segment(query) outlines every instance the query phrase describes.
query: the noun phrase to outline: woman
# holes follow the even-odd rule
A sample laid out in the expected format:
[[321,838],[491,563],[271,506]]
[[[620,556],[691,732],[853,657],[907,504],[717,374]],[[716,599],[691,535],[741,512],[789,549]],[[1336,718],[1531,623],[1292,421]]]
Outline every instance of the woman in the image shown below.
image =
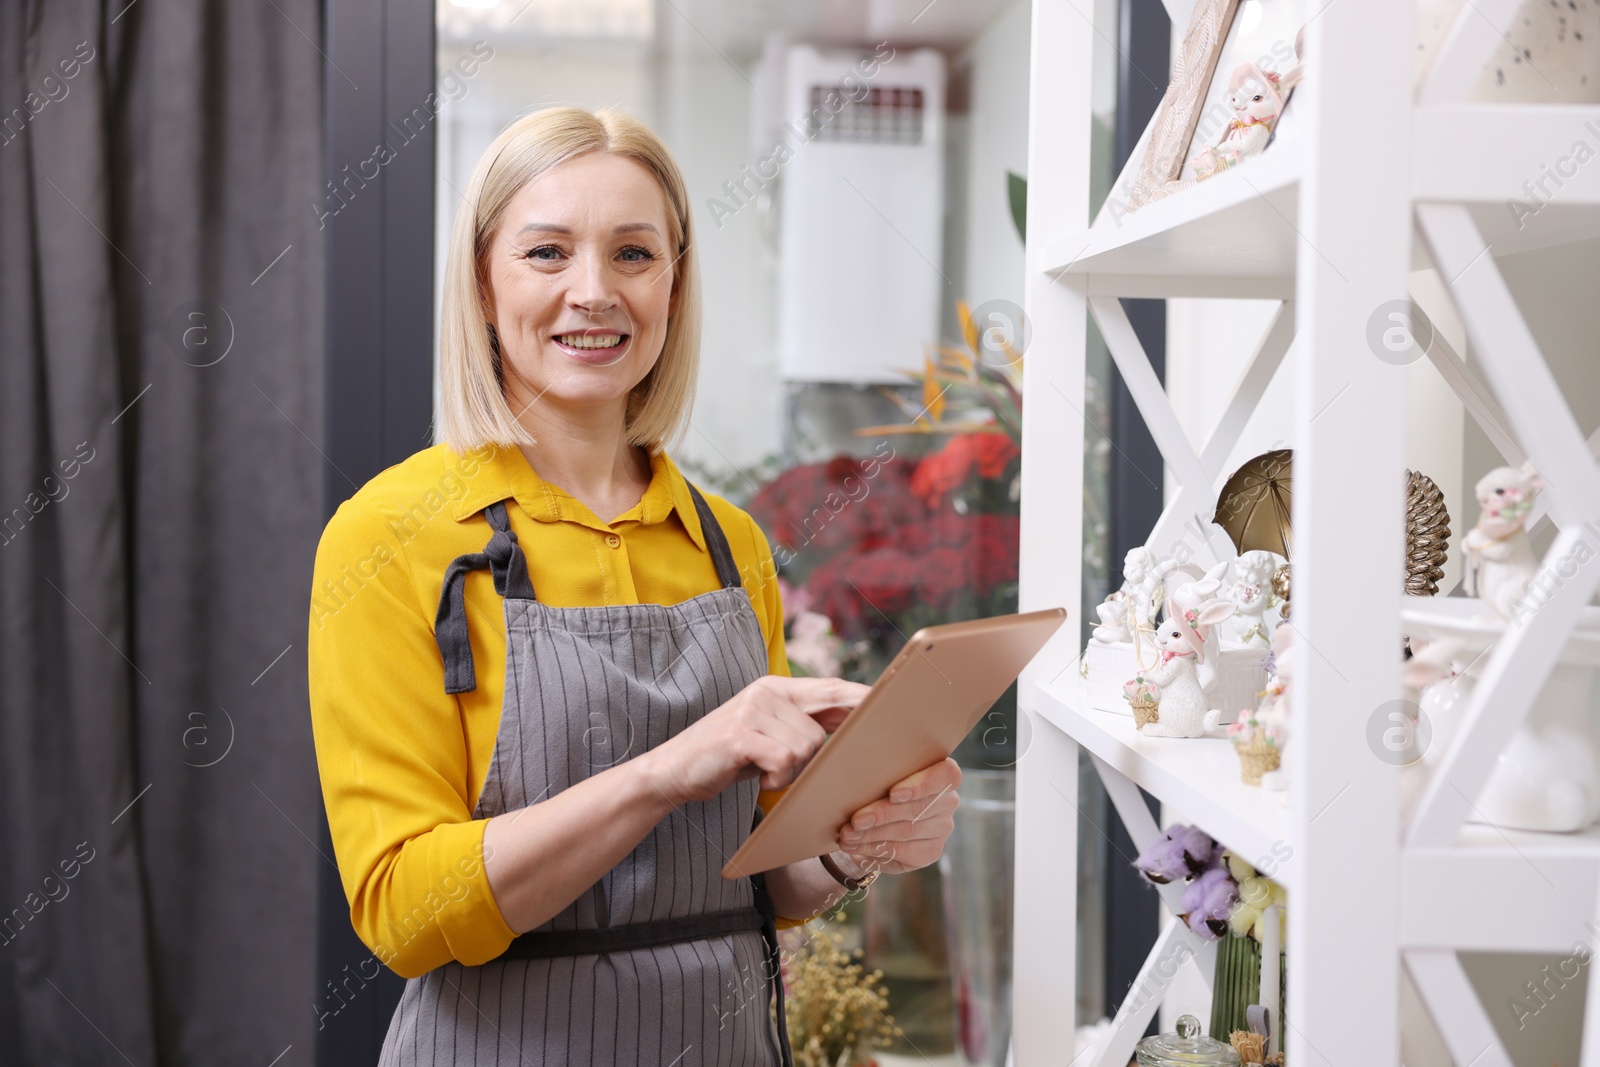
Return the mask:
[[839,679],[788,678],[775,570],[766,539],[746,513],[689,485],[661,447],[686,425],[698,357],[698,295],[688,196],[679,170],[655,134],[623,114],[551,108],[517,120],[490,145],[471,180],[448,247],[440,354],[439,444],[378,475],[337,511],[318,546],[309,645],[313,724],[329,824],[355,928],[381,961],[409,980],[384,1044],[382,1064],[770,1064],[789,1060],[785,1037],[769,1020],[777,925],[793,925],[875,877],[933,863],[949,834],[960,773],[949,759],[915,774],[841,826],[838,851],[747,879],[723,880],[719,869],[867,689]]

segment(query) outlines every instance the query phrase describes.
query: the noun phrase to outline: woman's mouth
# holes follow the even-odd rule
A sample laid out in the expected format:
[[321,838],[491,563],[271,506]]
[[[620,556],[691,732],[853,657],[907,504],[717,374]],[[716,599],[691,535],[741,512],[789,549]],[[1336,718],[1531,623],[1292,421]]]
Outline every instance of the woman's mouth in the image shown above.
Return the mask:
[[553,342],[572,358],[589,363],[609,363],[622,355],[630,335],[621,332],[601,330],[587,330],[583,331],[551,335]]

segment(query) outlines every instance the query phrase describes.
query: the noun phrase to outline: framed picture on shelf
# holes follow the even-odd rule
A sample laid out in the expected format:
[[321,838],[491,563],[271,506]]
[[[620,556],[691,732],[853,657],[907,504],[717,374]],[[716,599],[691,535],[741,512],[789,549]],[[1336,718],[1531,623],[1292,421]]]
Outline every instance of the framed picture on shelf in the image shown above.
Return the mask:
[[1128,197],[1129,212],[1217,174],[1266,149],[1302,70],[1304,0],[1197,0],[1177,62],[1147,138],[1147,146]]

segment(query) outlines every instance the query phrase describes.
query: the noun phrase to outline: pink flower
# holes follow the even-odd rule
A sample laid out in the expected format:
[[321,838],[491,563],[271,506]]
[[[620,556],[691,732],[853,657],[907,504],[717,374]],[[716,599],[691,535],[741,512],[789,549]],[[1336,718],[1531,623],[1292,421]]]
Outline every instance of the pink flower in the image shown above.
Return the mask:
[[801,610],[796,613],[786,645],[788,657],[809,674],[819,677],[837,677],[841,665],[839,655],[843,642],[833,631],[832,624],[826,615],[806,610]]

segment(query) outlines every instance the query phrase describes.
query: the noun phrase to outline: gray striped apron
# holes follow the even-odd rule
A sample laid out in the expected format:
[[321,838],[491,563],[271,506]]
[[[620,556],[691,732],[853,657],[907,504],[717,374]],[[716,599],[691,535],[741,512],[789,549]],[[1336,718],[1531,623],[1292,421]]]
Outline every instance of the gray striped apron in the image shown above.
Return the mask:
[[[736,783],[710,801],[687,803],[674,810],[624,859],[552,919],[516,939],[504,955],[478,967],[452,962],[408,981],[384,1042],[379,1065],[524,1065],[536,1067],[790,1064],[772,907],[759,878],[724,880],[719,871],[759,818],[756,778]],[[495,748],[474,816],[481,819],[524,808],[669,739],[767,672],[766,643],[723,532],[700,493],[689,486],[721,587],[681,603],[558,608],[538,602],[502,500],[484,509],[494,532],[484,551],[457,558],[447,570],[436,625],[449,693],[476,688],[462,589],[467,572],[488,567],[504,603],[506,642],[505,694]],[[778,1026],[774,1027],[768,1004],[776,995]]]

